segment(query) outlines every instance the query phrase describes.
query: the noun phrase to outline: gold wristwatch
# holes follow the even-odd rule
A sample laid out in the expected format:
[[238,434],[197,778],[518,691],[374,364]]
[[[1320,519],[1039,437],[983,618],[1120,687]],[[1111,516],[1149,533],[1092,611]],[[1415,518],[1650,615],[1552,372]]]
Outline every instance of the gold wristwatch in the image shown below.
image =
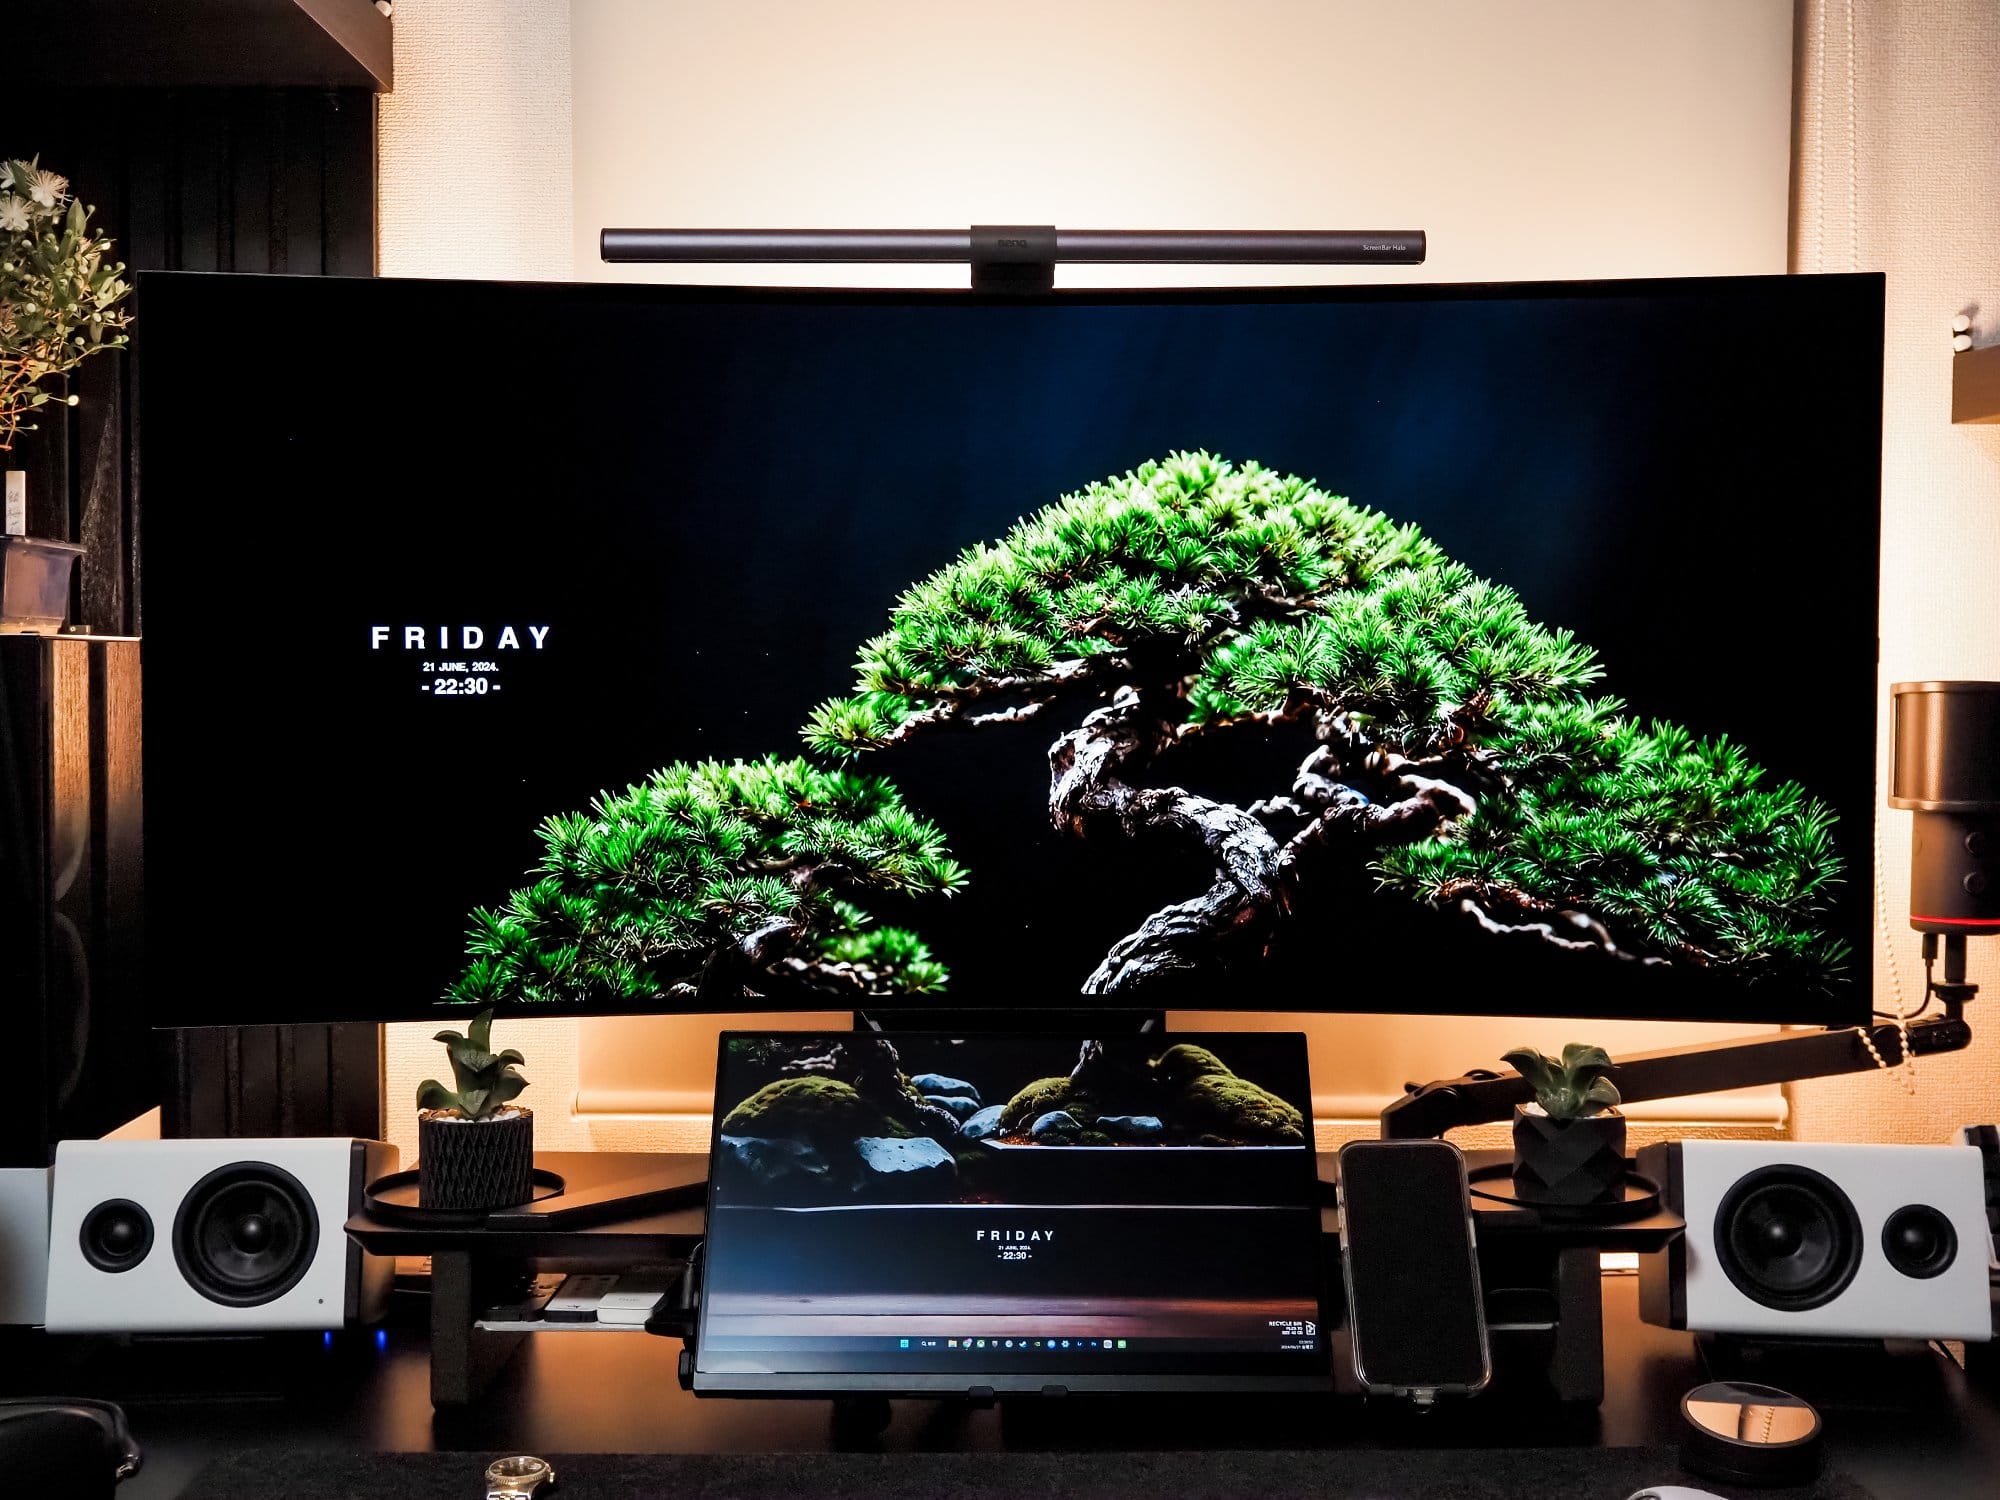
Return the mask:
[[556,1480],[554,1468],[545,1460],[531,1456],[515,1456],[496,1460],[488,1466],[485,1476],[487,1500],[530,1500],[554,1488]]

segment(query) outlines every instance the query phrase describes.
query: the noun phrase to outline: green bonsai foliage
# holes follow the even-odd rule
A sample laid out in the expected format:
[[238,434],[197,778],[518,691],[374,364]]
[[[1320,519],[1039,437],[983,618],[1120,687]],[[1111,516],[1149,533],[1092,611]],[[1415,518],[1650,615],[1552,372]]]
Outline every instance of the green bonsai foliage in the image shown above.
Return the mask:
[[[1381,885],[1505,937],[1644,962],[1673,962],[1822,984],[1846,956],[1820,929],[1840,869],[1829,810],[1794,783],[1773,785],[1738,745],[1627,717],[1620,700],[1591,693],[1602,671],[1588,646],[1530,620],[1516,595],[1450,561],[1421,533],[1301,479],[1199,453],[1176,453],[1068,496],[917,584],[894,607],[887,631],[862,647],[855,694],[820,705],[803,731],[815,752],[837,757],[884,749],[922,732],[1028,721],[1066,703],[1103,703],[1051,746],[1050,818],[1078,838],[1165,834],[1207,850],[1217,869],[1209,891],[1157,913],[1116,945],[1082,987],[1089,993],[1133,990],[1263,948],[1329,858],[1372,869]],[[1309,726],[1317,743],[1286,790],[1242,808],[1159,783],[1152,773],[1189,739],[1282,724]]]
[[675,764],[621,793],[601,796],[587,812],[551,817],[540,828],[545,851],[532,880],[497,907],[474,911],[468,941],[471,961],[447,998],[465,1003],[532,1002],[647,1004],[669,996],[713,1001],[798,986],[846,999],[934,991],[947,974],[914,933],[879,925],[853,898],[892,894],[952,893],[965,879],[935,825],[911,812],[887,781],[769,757],[755,762]]
[[1237,467],[1202,453],[1181,453],[1081,491],[1021,522],[997,544],[976,546],[902,596],[887,631],[862,648],[856,696],[821,705],[805,729],[809,744],[828,756],[878,748],[938,722],[1030,717],[1066,687],[1123,682],[1138,660],[1153,657],[1175,681],[1260,620],[1287,619],[1314,599],[1361,586],[1388,568],[1437,561],[1441,554],[1414,529],[1252,463]]
[[[860,654],[854,694],[819,705],[803,731],[816,756],[838,762],[937,730],[1015,724],[1070,711],[1049,749],[1051,823],[1078,839],[1168,837],[1206,852],[1216,871],[1209,889],[1148,916],[1080,985],[1086,993],[1132,992],[1263,955],[1309,890],[1338,866],[1503,939],[1642,963],[1669,963],[1823,985],[1846,961],[1822,923],[1841,870],[1830,811],[1795,783],[1774,784],[1739,745],[1628,717],[1620,700],[1593,692],[1602,670],[1588,646],[1531,620],[1516,595],[1452,562],[1415,528],[1262,466],[1183,451],[1065,497],[910,588]],[[470,966],[450,994],[459,1001],[651,1002],[760,996],[788,987],[846,1001],[940,989],[948,976],[912,931],[878,926],[859,903],[871,896],[953,892],[964,880],[937,828],[905,807],[890,783],[800,761],[675,765],[582,813],[549,819],[534,882],[473,919]],[[1309,731],[1314,743],[1286,787],[1245,806],[1214,800],[1162,779],[1182,743],[1285,726]]]
[[1597,1114],[1617,1107],[1622,1095],[1607,1075],[1614,1065],[1608,1053],[1599,1046],[1574,1043],[1565,1046],[1560,1059],[1551,1058],[1532,1047],[1522,1046],[1504,1053],[1503,1060],[1515,1068],[1532,1087],[1536,1101],[1551,1119],[1569,1120]]
[[510,1048],[496,1054],[489,1049],[493,1012],[489,1009],[475,1017],[464,1036],[453,1030],[439,1031],[433,1040],[445,1043],[457,1088],[454,1092],[435,1078],[421,1082],[416,1098],[419,1110],[448,1110],[474,1121],[487,1119],[518,1096],[530,1083],[515,1068],[525,1060],[520,1052]]
[[808,1075],[781,1079],[766,1085],[739,1103],[723,1120],[720,1132],[725,1135],[790,1138],[816,1142],[851,1140],[863,1136],[907,1137],[914,1133],[896,1121],[849,1083],[821,1076]]

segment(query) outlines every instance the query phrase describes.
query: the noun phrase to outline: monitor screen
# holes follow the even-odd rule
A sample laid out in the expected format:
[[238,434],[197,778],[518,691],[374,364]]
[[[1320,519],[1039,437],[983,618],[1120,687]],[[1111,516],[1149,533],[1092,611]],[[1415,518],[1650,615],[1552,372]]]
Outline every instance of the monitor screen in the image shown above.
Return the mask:
[[1868,1012],[1882,282],[1874,276],[1030,296],[146,275],[138,301],[151,994],[161,1023],[417,1017],[457,1003],[546,1012],[1113,1005],[1855,1022]]
[[1112,1037],[728,1034],[722,1038],[695,1373],[696,1390],[1024,1391],[1329,1385],[1329,1357],[1321,1330],[1320,1223],[1304,1036],[1284,1033]]

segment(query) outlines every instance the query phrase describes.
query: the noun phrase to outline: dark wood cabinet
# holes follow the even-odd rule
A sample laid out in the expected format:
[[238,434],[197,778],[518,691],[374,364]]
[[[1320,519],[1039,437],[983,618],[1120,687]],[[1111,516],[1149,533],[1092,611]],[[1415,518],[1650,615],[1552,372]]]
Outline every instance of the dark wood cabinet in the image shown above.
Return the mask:
[[154,1039],[146,1020],[141,977],[141,794],[139,645],[132,639],[0,636],[0,1002],[10,1059],[5,1110],[0,1110],[0,1166],[43,1165],[59,1138],[100,1135],[157,1103]]

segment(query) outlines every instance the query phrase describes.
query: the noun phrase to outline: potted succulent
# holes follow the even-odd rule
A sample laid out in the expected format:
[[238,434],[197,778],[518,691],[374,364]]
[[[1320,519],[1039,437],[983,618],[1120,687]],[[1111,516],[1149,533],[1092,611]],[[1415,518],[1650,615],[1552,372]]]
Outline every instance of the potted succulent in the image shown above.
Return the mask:
[[[31,426],[25,418],[46,404],[75,405],[77,398],[59,387],[60,380],[91,354],[126,345],[130,315],[119,306],[130,293],[123,263],[106,261],[113,244],[90,229],[91,209],[70,197],[67,180],[35,160],[0,160],[0,454],[11,455],[16,436]],[[0,524],[0,632],[53,634],[67,618],[70,578],[82,547],[66,541],[27,536],[26,472],[8,467],[4,524]]]
[[1614,1065],[1608,1053],[1599,1046],[1571,1043],[1556,1060],[1531,1047],[1514,1048],[1503,1057],[1528,1082],[1536,1097],[1515,1109],[1513,1128],[1515,1157],[1512,1172],[1516,1195],[1523,1201],[1566,1206],[1582,1206],[1607,1200],[1619,1192],[1625,1177],[1626,1120],[1617,1108],[1621,1094],[1607,1075]]
[[446,1045],[457,1088],[452,1090],[436,1079],[425,1080],[418,1089],[419,1129],[419,1204],[428,1208],[470,1210],[504,1207],[527,1201],[533,1194],[533,1112],[513,1102],[529,1083],[515,1068],[525,1060],[517,1050],[491,1051],[492,1010],[486,1010],[472,1021],[465,1036],[447,1029],[434,1038]]

